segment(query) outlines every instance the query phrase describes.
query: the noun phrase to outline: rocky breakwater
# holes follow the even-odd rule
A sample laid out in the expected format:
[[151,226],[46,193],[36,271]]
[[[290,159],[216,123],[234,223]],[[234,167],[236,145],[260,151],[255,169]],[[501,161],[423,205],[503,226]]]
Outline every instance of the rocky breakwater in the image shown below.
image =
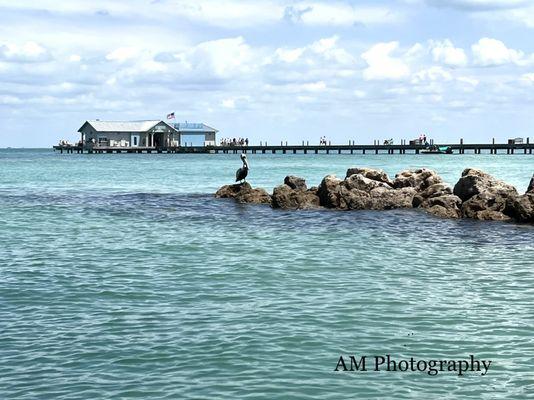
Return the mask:
[[480,170],[469,168],[463,171],[461,178],[453,188],[444,183],[441,177],[435,172],[425,168],[402,171],[392,179],[382,170],[367,168],[349,168],[344,179],[331,175],[325,176],[318,187],[308,188],[304,179],[293,176],[286,176],[283,184],[274,188],[271,196],[263,189],[253,188],[247,183],[222,186],[216,193],[217,198],[233,198],[240,203],[251,203],[270,204],[273,208],[290,209],[306,209],[325,208],[339,210],[383,210],[405,208],[418,208],[442,218],[467,218],[487,220],[534,222],[534,176],[525,195],[519,195],[514,187],[503,182]]
[[271,197],[267,191],[261,188],[252,188],[248,182],[243,182],[245,183],[239,184],[225,185],[218,190],[215,195],[218,198],[231,198],[240,203],[271,204]]

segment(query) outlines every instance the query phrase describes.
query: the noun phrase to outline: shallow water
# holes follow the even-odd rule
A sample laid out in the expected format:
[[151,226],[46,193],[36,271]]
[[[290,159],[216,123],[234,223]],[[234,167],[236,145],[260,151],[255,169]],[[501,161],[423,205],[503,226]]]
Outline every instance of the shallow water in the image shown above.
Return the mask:
[[[524,398],[534,393],[534,336],[534,275],[534,230],[533,226],[487,222],[441,220],[414,210],[378,212],[284,211],[214,199],[211,194],[222,184],[230,182],[239,163],[236,155],[60,155],[47,150],[2,150],[0,160],[0,398],[42,399],[147,398],[262,398],[426,398],[431,395],[454,398]],[[249,155],[251,184],[271,189],[289,173],[305,177],[312,186],[329,172],[343,176],[349,166],[381,167],[391,174],[409,167],[431,167],[453,185],[464,167],[479,167],[524,190],[534,169],[533,156],[305,155]],[[461,377],[447,371],[434,376],[419,372],[333,372],[340,355],[385,355],[422,359],[467,359],[470,354],[494,361],[486,377],[474,372]]]

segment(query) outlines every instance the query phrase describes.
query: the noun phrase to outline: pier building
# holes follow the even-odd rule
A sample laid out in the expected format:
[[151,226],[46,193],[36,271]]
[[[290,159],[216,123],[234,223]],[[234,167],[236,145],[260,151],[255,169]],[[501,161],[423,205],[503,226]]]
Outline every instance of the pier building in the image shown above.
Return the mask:
[[186,144],[192,145],[211,146],[215,145],[217,130],[203,123],[176,123],[170,124],[162,120],[116,121],[88,120],[78,129],[81,135],[81,142],[84,147],[109,148],[129,148],[150,149],[179,147]]

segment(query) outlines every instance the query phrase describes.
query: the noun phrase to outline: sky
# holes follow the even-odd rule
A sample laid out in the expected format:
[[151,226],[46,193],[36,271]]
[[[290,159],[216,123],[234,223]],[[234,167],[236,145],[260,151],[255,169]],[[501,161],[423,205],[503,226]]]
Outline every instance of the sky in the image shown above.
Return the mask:
[[0,0],[0,147],[49,147],[60,139],[77,140],[79,127],[88,119],[117,120],[165,119],[168,113],[175,112],[176,121],[203,122],[220,130],[218,138],[248,137],[252,144],[262,142],[317,143],[322,135],[333,143],[371,143],[376,139],[411,139],[423,132],[438,143],[477,142],[502,141],[512,137],[534,138],[534,0],[399,0],[395,1],[185,0],[68,0]]

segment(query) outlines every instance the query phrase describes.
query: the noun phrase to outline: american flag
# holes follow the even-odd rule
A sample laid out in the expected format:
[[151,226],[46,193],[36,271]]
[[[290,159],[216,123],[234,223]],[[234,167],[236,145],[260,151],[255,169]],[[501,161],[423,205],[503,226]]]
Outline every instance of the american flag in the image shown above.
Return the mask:
[[175,119],[175,113],[173,112],[167,115],[167,119]]

